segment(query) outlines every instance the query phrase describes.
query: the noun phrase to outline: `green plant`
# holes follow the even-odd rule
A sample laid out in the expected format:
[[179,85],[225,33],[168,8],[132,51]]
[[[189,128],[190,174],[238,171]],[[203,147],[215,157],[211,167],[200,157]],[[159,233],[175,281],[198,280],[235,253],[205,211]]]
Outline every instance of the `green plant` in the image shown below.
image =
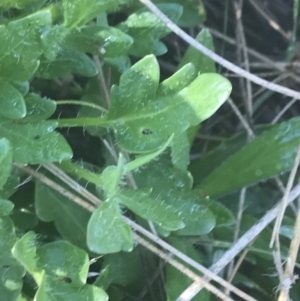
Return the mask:
[[[149,291],[143,292],[151,277],[162,263],[149,251],[134,243],[139,241],[131,222],[164,238],[169,244],[199,262],[212,261],[206,250],[195,249],[194,244],[206,239],[217,240],[224,234],[228,237],[232,235],[235,209],[227,205],[224,195],[287,171],[292,168],[299,141],[299,117],[257,131],[260,135],[248,145],[244,133],[217,145],[204,156],[189,164],[190,151],[201,123],[212,116],[228,98],[231,92],[231,84],[227,79],[216,73],[214,61],[189,46],[171,77],[161,73],[157,57],[168,51],[164,39],[170,32],[169,28],[154,14],[135,1],[127,0],[68,0],[56,1],[34,0],[15,0],[0,2],[0,86],[0,234],[0,297],[7,301],[85,300],[129,300],[128,295],[140,295],[143,300],[152,300]],[[205,20],[204,7],[199,1],[154,1],[159,9],[173,21],[183,26],[193,26]],[[174,300],[192,281],[173,267],[167,266],[165,270],[166,281],[158,277],[150,284],[157,292],[157,300]],[[67,134],[75,128],[83,128],[88,138],[96,142],[90,145],[97,161],[86,156],[80,162],[76,152],[85,145],[74,146]],[[203,29],[195,39],[213,50],[212,38],[208,30]],[[197,300],[210,300],[210,293],[206,289],[197,296]],[[257,252],[248,261],[254,261],[271,255]],[[244,275],[243,284],[249,287],[255,283]],[[35,177],[34,183],[27,183],[28,173]],[[243,229],[254,219],[250,214]],[[102,257],[93,265],[88,259]],[[251,165],[246,165],[246,160],[253,160]],[[257,249],[262,250],[262,244],[258,244]],[[116,17],[108,22],[111,15]],[[71,187],[75,192],[69,193]]]

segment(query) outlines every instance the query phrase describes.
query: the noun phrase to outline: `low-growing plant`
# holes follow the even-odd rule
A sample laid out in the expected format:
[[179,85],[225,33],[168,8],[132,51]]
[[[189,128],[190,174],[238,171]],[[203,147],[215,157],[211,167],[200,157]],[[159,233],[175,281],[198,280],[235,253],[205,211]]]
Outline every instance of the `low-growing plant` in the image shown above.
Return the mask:
[[[217,73],[214,61],[189,46],[170,76],[160,70],[162,62],[158,58],[168,51],[167,36],[171,31],[157,16],[137,1],[125,0],[65,0],[57,1],[35,0],[0,0],[1,19],[0,32],[0,234],[0,301],[90,300],[174,300],[193,282],[176,266],[166,265],[147,247],[140,235],[144,231],[162,239],[169,245],[205,266],[211,265],[224,246],[228,247],[233,236],[236,207],[229,199],[236,199],[236,191],[292,169],[299,142],[299,117],[278,124],[256,128],[257,138],[249,143],[244,132],[209,148],[206,154],[190,162],[191,149],[201,123],[211,117],[229,97],[232,89],[230,81]],[[174,22],[185,27],[192,27],[205,21],[205,11],[200,1],[168,0],[155,0],[156,6]],[[272,265],[272,254],[264,249],[269,234],[267,229],[254,244],[247,261],[248,266],[262,263],[261,267],[252,270],[256,277],[261,277],[263,268]],[[252,202],[246,204],[257,207],[245,213],[240,231],[245,232],[265,209],[266,193],[261,193],[265,188],[252,188],[249,193]],[[243,270],[234,283],[255,290],[254,295],[268,297],[269,290]],[[209,31],[204,29],[195,38],[201,43],[213,51],[213,41]],[[193,300],[214,300],[214,295],[204,289]],[[272,286],[273,280],[268,278],[267,285]],[[160,252],[167,252],[163,245]]]

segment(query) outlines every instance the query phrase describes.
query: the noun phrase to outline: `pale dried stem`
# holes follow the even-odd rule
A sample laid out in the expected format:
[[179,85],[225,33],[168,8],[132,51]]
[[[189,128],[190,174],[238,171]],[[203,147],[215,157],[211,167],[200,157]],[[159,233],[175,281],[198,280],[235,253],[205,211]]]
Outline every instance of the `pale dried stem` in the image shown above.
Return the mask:
[[92,203],[97,206],[101,205],[102,202],[103,201],[96,197],[86,189],[80,185],[63,171],[55,165],[51,163],[49,164],[45,164],[42,166],[46,169],[75,191],[82,196]]
[[300,148],[299,146],[295,159],[293,167],[290,173],[288,181],[284,195],[281,203],[281,207],[279,213],[279,214],[276,219],[271,239],[270,243],[270,247],[272,247],[276,236],[279,237],[279,232],[282,221],[284,215],[285,209],[288,203],[289,194],[290,194],[292,187],[300,161]]
[[[235,226],[234,232],[233,243],[236,243],[237,239],[238,240],[240,229],[242,218],[244,206],[245,199],[246,193],[246,188],[243,188],[240,193],[239,204],[237,216]],[[233,270],[234,266],[234,261],[231,261],[229,264],[227,272],[227,281],[230,282],[231,282],[235,273]],[[228,290],[226,294],[230,293],[229,292]]]
[[[230,262],[244,249],[249,245],[249,242],[253,241],[277,216],[280,211],[281,207],[281,202],[275,206],[268,212],[254,225],[245,233],[241,236],[237,242],[228,250],[224,254],[221,259],[210,267],[210,271],[217,274]],[[176,301],[184,301],[191,300],[195,295],[201,291],[202,287],[197,284],[198,283],[194,283],[184,291],[179,297]],[[294,201],[300,194],[300,183],[294,187],[294,188],[289,195],[288,200],[288,204]]]
[[300,99],[300,93],[296,91],[273,83],[265,80],[239,67],[225,59],[221,57],[214,52],[204,46],[186,33],[181,29],[165,15],[149,0],[138,0],[142,3],[150,10],[160,19],[164,22],[169,29],[179,36],[189,44],[213,60],[217,63],[229,70],[246,78],[252,82],[266,88],[282,94],[288,96],[295,98]]
[[261,6],[260,4],[260,0],[258,2],[254,0],[249,0],[249,1],[258,12],[264,19],[268,21],[269,25],[275,30],[279,32],[286,40],[289,40],[290,38],[290,34],[285,32],[282,28],[278,23],[278,22],[268,15],[265,11]]
[[[160,246],[185,262],[211,279],[228,288],[235,294],[246,300],[253,301],[257,301],[246,294],[209,270],[197,262],[178,250],[136,223],[123,215],[124,220],[130,225],[132,229],[142,234]],[[79,205],[91,212],[96,208],[86,203],[86,201],[71,193],[65,189],[60,185],[49,179],[44,175],[32,169],[32,168],[23,166],[19,164],[15,163],[16,166],[25,172],[31,175],[43,183],[48,186],[77,203]],[[86,196],[90,194],[86,189],[82,187],[82,189],[75,189],[81,196]],[[66,174],[62,176],[64,183],[66,181],[72,185],[72,182],[76,182]],[[50,172],[56,175],[55,169],[49,168]],[[56,176],[60,178],[64,172],[63,171]],[[101,199],[98,199],[97,203],[102,203]],[[94,195],[93,197],[97,199]]]
[[170,257],[170,256],[153,245],[144,239],[138,236],[135,236],[136,241],[155,254],[166,261],[177,269],[179,270],[188,277],[193,280],[200,285],[204,287],[215,295],[221,300],[228,301],[234,301],[233,299],[227,296],[221,291],[202,278],[200,277],[189,269],[187,269],[184,265]]
[[94,211],[95,207],[89,204],[81,198],[74,194],[69,191],[60,185],[56,183],[41,173],[36,171],[29,167],[27,167],[17,163],[14,163],[14,165],[23,171],[29,174],[43,183],[48,186],[70,199],[75,203],[84,208],[88,211],[90,212]]
[[[247,49],[246,41],[244,33],[244,29],[242,21],[242,12],[243,0],[235,1],[234,2],[235,13],[237,26],[236,30],[237,50],[237,55],[239,62],[240,67],[243,61],[246,71],[250,71],[249,63],[249,59]],[[252,116],[253,112],[252,101],[252,89],[251,82],[247,79],[245,79],[247,85],[244,85],[244,79],[240,78],[241,89],[243,96],[246,106],[246,108],[248,123],[252,125]]]
[[[227,280],[228,282],[232,283],[233,280],[241,265],[249,251],[249,247],[245,249],[239,257],[236,263],[233,268],[231,273]],[[227,289],[225,293],[227,296],[230,293]],[[232,260],[231,262],[233,262]],[[250,244],[249,245],[250,247]]]
[[241,113],[237,106],[234,103],[231,98],[228,98],[227,102],[231,107],[234,112],[241,122],[247,132],[248,136],[252,139],[256,138],[255,137],[255,135],[247,121]]
[[295,283],[295,281],[299,277],[294,275],[294,269],[299,249],[300,241],[300,210],[298,210],[298,212],[295,225],[294,230],[293,238],[290,244],[289,255],[286,261],[285,272],[284,270],[283,280],[281,284],[281,288],[279,296],[278,301],[288,301],[289,299],[289,292],[290,286],[289,284]]
[[100,86],[102,89],[103,94],[104,98],[107,108],[109,108],[110,100],[110,95],[105,78],[103,71],[102,64],[98,56],[94,55],[93,58],[94,61],[97,68],[98,72],[97,76],[100,83]]
[[295,99],[293,99],[281,109],[281,110],[272,121],[271,124],[276,124],[283,115],[297,100],[298,99],[293,98]]

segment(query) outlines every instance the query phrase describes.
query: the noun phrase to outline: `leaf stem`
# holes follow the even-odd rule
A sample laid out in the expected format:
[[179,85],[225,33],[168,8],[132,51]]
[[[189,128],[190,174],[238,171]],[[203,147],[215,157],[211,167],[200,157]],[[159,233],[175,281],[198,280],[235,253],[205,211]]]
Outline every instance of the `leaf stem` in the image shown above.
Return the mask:
[[62,128],[63,127],[78,127],[91,126],[108,127],[113,122],[105,120],[101,118],[93,118],[85,117],[83,118],[77,118],[59,119],[57,120],[58,126],[58,127]]
[[69,104],[73,105],[77,105],[90,107],[105,113],[107,112],[107,109],[104,108],[100,106],[93,103],[83,101],[75,100],[60,100],[55,102],[57,103],[55,104],[60,105]]

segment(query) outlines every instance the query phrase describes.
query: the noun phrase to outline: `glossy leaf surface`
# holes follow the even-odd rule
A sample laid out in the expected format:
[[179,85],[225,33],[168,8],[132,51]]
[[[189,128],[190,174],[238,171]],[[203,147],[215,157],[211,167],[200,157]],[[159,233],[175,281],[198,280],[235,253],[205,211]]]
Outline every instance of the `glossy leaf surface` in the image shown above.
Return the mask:
[[47,222],[54,221],[56,227],[60,234],[65,238],[76,245],[86,249],[86,233],[87,225],[90,215],[86,210],[67,198],[55,191],[49,188],[40,182],[37,182],[35,189],[35,208],[37,216],[43,221]]
[[96,25],[90,25],[82,28],[80,31],[76,30],[71,31],[66,37],[64,45],[76,51],[86,52],[99,55],[102,57],[118,57],[128,53],[127,52],[133,43],[132,37],[124,33],[120,30],[116,28],[112,27]]
[[3,199],[0,198],[0,216],[6,216],[10,214],[14,207],[14,205],[11,201]]
[[50,162],[54,162],[69,159],[72,157],[72,151],[62,135],[54,131],[56,127],[56,121],[49,121],[32,124],[20,124],[5,120],[4,120],[0,122],[0,136],[5,137],[11,144],[13,151],[13,160],[19,163],[40,164]]
[[[135,40],[130,50],[130,54],[141,57],[150,54],[161,55],[168,51],[167,50],[166,46],[159,40],[168,34],[170,30],[156,15],[145,8],[142,8],[129,16],[127,20],[119,25],[122,30],[130,35]],[[178,20],[182,13],[182,8],[180,5],[172,3],[168,4],[159,4],[158,8],[174,22]]]
[[87,244],[90,250],[98,254],[116,253],[122,250],[127,252],[133,250],[133,237],[131,229],[129,225],[125,223],[119,209],[118,203],[111,200],[105,202],[99,207],[94,211],[89,221],[87,231]]
[[245,146],[208,175],[201,183],[199,187],[204,190],[207,194],[212,196],[225,194],[274,176],[287,171],[292,168],[299,144],[300,132],[299,134],[300,121],[298,117],[275,126],[258,137],[253,141]]
[[8,179],[10,175],[11,169],[12,168],[13,154],[11,146],[8,140],[4,138],[3,138],[1,139],[0,140],[0,164],[1,168],[0,173],[0,189],[2,189]]
[[26,114],[26,108],[24,100],[21,94],[14,86],[9,83],[0,80],[0,104],[1,106],[0,115],[11,119],[18,119],[23,118]]
[[113,9],[120,5],[125,4],[130,2],[130,0],[90,0],[86,1],[76,0],[63,0],[65,26],[69,28],[73,28],[76,26],[84,24],[91,20],[95,17],[101,13],[106,11],[110,9]]
[[111,93],[111,106],[105,121],[111,123],[115,129],[119,145],[126,150],[133,152],[148,152],[153,150],[163,144],[163,137],[170,137],[173,133],[178,134],[182,133],[189,127],[195,125],[208,118],[220,107],[230,94],[231,86],[229,82],[221,76],[216,74],[204,74],[199,76],[188,86],[177,93],[166,97],[156,98],[156,92],[159,86],[159,69],[158,64],[154,56],[147,56],[121,75],[119,86],[113,86]]
[[198,235],[205,234],[211,231],[215,225],[216,222],[213,214],[207,207],[205,203],[201,201],[200,194],[191,190],[192,182],[190,176],[185,172],[174,168],[169,160],[165,157],[160,157],[159,161],[155,161],[151,162],[141,169],[134,172],[138,187],[143,188],[151,189],[151,193],[150,196],[158,202],[162,202],[166,205],[176,208],[176,212],[185,225],[184,229],[177,230],[176,233],[182,235]]
[[153,3],[175,3],[181,5],[183,8],[183,13],[182,15],[177,22],[178,26],[183,27],[194,27],[198,26],[204,22],[206,18],[205,10],[201,0],[188,0],[190,1],[182,0],[154,0]]
[[[0,235],[1,239],[0,248],[0,278],[1,276],[0,285],[0,295],[3,300],[7,300],[16,301],[21,291],[23,283],[22,279],[25,273],[24,269],[13,257],[11,253],[12,248],[17,239],[17,238],[13,224],[10,218],[2,216],[8,212],[7,209],[6,212],[0,211]],[[2,208],[0,210],[3,209],[4,203],[0,202]],[[8,204],[6,203],[6,208]]]
[[105,292],[101,289],[91,285],[85,284],[88,271],[89,263],[87,254],[82,250],[74,246],[67,242],[59,241],[50,243],[37,247],[34,234],[33,232],[28,232],[14,245],[13,252],[14,257],[21,263],[34,278],[39,287],[35,296],[35,300],[46,300],[53,301],[57,300],[57,295],[59,295],[59,300],[66,301],[77,300],[84,301],[87,297],[92,301],[107,301],[108,298]]
[[28,122],[37,121],[42,121],[49,118],[54,113],[56,109],[56,105],[55,101],[45,98],[43,98],[38,95],[34,93],[28,93],[25,97],[25,101],[27,113],[25,117],[21,120],[24,121],[30,121]]
[[[187,64],[187,63],[191,63],[195,66],[196,72],[201,74],[204,73],[216,72],[215,63],[214,61],[191,46],[189,46],[189,47],[182,58],[180,62],[179,67],[180,68]],[[213,39],[208,29],[202,29],[198,35],[197,34],[196,40],[209,49],[213,51],[214,51]]]
[[57,53],[57,57],[52,61],[44,59],[42,60],[38,71],[36,76],[46,79],[52,79],[58,77],[63,77],[71,73],[73,73],[88,77],[96,76],[97,70],[92,60],[89,56],[84,53],[67,49],[62,49]]
[[2,41],[0,45],[0,53],[2,54],[0,58],[0,78],[4,79],[7,81],[11,80],[20,81],[26,81],[32,76],[39,66],[39,59],[42,53],[42,47],[40,43],[40,35],[39,30],[44,27],[50,26],[52,21],[50,12],[47,9],[18,20],[10,22],[6,25],[0,25],[0,40]]
[[163,228],[167,230],[173,231],[178,230],[184,228],[185,225],[177,212],[177,208],[167,204],[164,200],[157,200],[151,197],[147,194],[141,191],[135,190],[129,190],[122,189],[114,198],[115,200],[121,203],[127,207],[135,213],[147,220],[151,221]]

